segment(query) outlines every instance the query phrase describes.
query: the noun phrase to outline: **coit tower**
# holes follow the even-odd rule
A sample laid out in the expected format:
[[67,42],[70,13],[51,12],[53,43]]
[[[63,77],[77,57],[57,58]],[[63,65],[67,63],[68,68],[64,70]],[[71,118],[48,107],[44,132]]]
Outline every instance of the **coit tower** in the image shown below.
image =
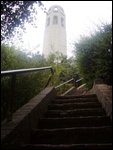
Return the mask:
[[52,52],[54,54],[55,52],[59,52],[66,56],[67,56],[67,52],[66,35],[66,19],[64,11],[62,7],[58,5],[53,5],[55,6],[50,7],[47,13],[46,17],[46,21],[44,37],[43,50],[43,54],[46,59]]

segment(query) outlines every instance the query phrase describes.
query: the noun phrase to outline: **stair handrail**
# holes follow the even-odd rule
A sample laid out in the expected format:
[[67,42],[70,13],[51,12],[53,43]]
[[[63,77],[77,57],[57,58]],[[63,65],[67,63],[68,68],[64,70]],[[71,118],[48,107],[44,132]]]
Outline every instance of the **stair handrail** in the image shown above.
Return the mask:
[[9,115],[7,119],[7,121],[11,121],[12,120],[13,108],[14,99],[15,91],[16,77],[17,74],[27,73],[41,71],[50,70],[51,71],[51,75],[48,80],[46,84],[46,88],[47,87],[51,80],[52,75],[53,77],[54,71],[52,67],[53,66],[46,66],[48,67],[33,68],[23,69],[9,70],[5,71],[1,71],[1,77],[7,76],[11,76],[11,97],[10,110]]
[[9,70],[5,71],[1,71],[1,76],[6,76],[11,75],[25,73],[32,72],[36,71],[34,72],[38,71],[42,71],[45,70],[50,69],[52,74],[54,73],[52,66],[50,66],[46,67],[34,68],[23,69]]
[[76,83],[80,82],[80,81],[84,79],[82,78],[81,78],[77,80],[74,79],[76,78],[71,78],[71,79],[65,82],[64,82],[61,84],[55,87],[55,89],[57,89],[62,86],[72,81],[73,81],[73,82],[76,87]]
[[76,84],[77,83],[82,80],[83,80],[83,78],[79,78],[81,79],[76,80]]
[[61,84],[55,87],[55,89],[56,89],[72,81],[75,81],[73,77],[72,79],[68,80],[69,81],[64,82]]

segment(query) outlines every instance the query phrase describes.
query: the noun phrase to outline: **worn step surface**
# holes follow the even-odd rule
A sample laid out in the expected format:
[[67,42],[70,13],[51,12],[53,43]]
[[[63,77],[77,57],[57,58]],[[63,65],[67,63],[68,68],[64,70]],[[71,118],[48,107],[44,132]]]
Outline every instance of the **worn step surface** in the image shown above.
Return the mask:
[[101,143],[97,144],[89,143],[84,144],[80,143],[82,144],[55,144],[57,145],[53,144],[55,145],[51,144],[29,144],[17,145],[13,145],[9,146],[6,148],[2,148],[2,150],[10,150],[8,149],[13,150],[26,150],[24,149],[31,150],[52,150],[54,149],[57,150],[55,149],[66,150],[64,149],[69,150],[112,150],[112,143],[104,143],[106,144]]
[[58,145],[44,144],[28,144],[23,146],[23,149],[26,149],[31,150],[29,149],[38,150],[38,149],[41,150],[39,149],[44,150],[48,150],[59,149],[66,150],[64,149],[73,150],[112,150],[112,145],[111,143],[107,143],[103,144],[104,143],[100,144],[102,143],[98,144],[62,144]]
[[59,128],[53,129],[36,129],[32,130],[32,140],[31,138],[32,143],[48,144],[70,144],[77,143],[75,144],[86,143],[108,143],[112,142],[112,127],[106,126],[108,127],[104,126],[102,127],[83,127],[65,128],[61,129],[63,128],[57,129]]
[[82,95],[78,96],[72,95],[61,96],[57,96],[56,99],[66,99],[75,98],[73,99],[78,98],[86,98],[84,99],[88,98],[86,99],[90,98],[88,99],[92,98],[96,98],[98,97],[94,94],[89,94],[91,95]]
[[112,149],[112,129],[110,117],[109,119],[106,115],[106,114],[98,100],[96,95],[92,94],[94,95],[90,95],[84,96],[86,95],[78,96],[57,96],[51,103],[48,107],[48,111],[39,120],[38,128],[36,129],[32,129],[31,134],[31,141],[30,143],[23,146],[23,148],[32,149],[76,149],[80,150],[93,149],[95,150],[100,149],[108,149],[108,150]]
[[71,103],[81,103],[85,102],[83,103],[87,102],[85,103],[90,102],[97,102],[99,101],[95,98],[89,98],[91,99],[84,98],[80,98],[66,99],[59,99],[61,98],[54,100],[53,99],[52,104],[58,104]]
[[46,114],[43,116],[48,117],[71,117],[86,116],[105,116],[106,115],[104,110],[100,108],[86,108],[84,109],[79,109],[65,110],[48,110]]
[[72,117],[56,118],[41,118],[39,122],[39,126],[38,126],[40,129],[45,128],[45,129],[60,128],[77,127],[89,127],[93,126],[91,127],[104,126],[102,125],[108,126],[112,125],[111,122],[111,120],[106,116],[89,116],[85,117]]
[[50,104],[48,107],[49,111],[51,109],[57,110],[55,109],[60,109],[62,110],[69,109],[67,110],[72,109],[80,108],[78,109],[83,108],[100,108],[101,107],[100,103],[96,102],[87,102],[83,103],[72,103],[58,104]]

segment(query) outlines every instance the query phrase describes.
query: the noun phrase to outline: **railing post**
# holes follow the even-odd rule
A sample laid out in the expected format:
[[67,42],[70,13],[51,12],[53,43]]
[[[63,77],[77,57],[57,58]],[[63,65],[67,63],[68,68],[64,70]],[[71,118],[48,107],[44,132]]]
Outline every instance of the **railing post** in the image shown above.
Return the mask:
[[51,81],[52,75],[50,75],[44,88],[45,88],[49,85],[50,81]]
[[51,69],[51,73],[53,76],[54,72],[53,68],[51,68]]
[[16,74],[12,74],[11,83],[11,98],[10,96],[11,101],[10,99],[9,110],[7,120],[7,121],[11,121],[12,120],[12,116],[14,108],[14,104],[15,90],[16,78]]
[[46,88],[49,84],[51,80],[53,75],[54,75],[54,71],[53,68],[50,68],[51,72],[51,75],[50,75],[44,88]]
[[74,86],[75,88],[76,86],[76,82],[75,78],[73,78]]

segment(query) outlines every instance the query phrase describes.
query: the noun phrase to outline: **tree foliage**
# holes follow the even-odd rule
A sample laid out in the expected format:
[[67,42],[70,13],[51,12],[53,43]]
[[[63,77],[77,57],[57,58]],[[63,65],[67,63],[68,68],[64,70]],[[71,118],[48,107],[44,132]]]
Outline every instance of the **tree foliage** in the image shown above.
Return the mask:
[[1,40],[4,40],[7,36],[8,38],[10,34],[11,35],[15,27],[19,27],[18,26],[23,24],[26,19],[28,22],[32,22],[33,19],[30,14],[31,14],[31,9],[32,11],[32,12],[36,10],[33,9],[33,5],[35,2],[38,6],[43,8],[44,9],[45,9],[44,6],[41,1],[1,1]]
[[[33,54],[32,57],[28,57],[25,53],[16,49],[12,47],[9,47],[5,45],[2,45],[1,48],[1,70],[3,71],[8,70],[19,69],[28,68],[32,68],[48,66],[52,66],[54,70],[55,71],[51,81],[50,85],[55,86],[56,86],[68,80],[73,77],[73,73],[77,71],[76,70],[73,63],[72,62],[72,58],[68,59],[61,54],[57,53],[58,54],[51,54],[49,58],[47,59],[37,53],[38,54]],[[28,102],[29,99],[36,95],[42,90],[44,89],[50,74],[50,71],[43,71],[45,72],[30,73],[26,74],[22,74],[16,75],[16,81],[15,94],[14,111],[20,107],[27,102]],[[1,81],[1,90],[2,118],[3,120],[7,115],[7,113],[9,109],[9,105],[11,98],[11,78],[9,77],[3,77]],[[58,94],[60,94],[67,90],[73,84],[69,84],[65,86],[64,86],[59,89]]]
[[55,79],[52,81],[54,81],[54,85],[58,85],[58,84],[66,81],[74,77],[77,79],[78,78],[77,76],[77,72],[75,64],[73,63],[74,61],[73,57],[69,58],[68,58],[61,53],[57,52],[55,53],[50,54],[47,60],[47,63],[53,66],[53,67],[56,72],[54,76]]
[[[55,73],[52,79],[52,85],[56,86],[64,82],[73,78],[75,78],[76,81],[79,77],[77,73],[76,67],[74,62],[74,58],[73,57],[69,58],[68,58],[61,53],[59,52],[55,52],[57,53],[51,53],[48,58],[47,61],[47,63],[53,67],[55,71]],[[64,93],[67,90],[71,87],[72,87],[73,83],[69,83],[69,84],[64,85],[57,90],[57,93],[60,94]]]
[[[16,79],[15,94],[15,104],[14,111],[18,108],[24,104],[31,98],[35,95],[39,93],[45,86],[47,82],[48,76],[51,73],[48,71],[46,72],[40,72],[25,74],[16,75]],[[29,68],[33,68],[37,67],[46,66],[46,63],[45,63],[43,58],[39,55],[38,54],[32,57],[33,58],[28,57],[25,53],[15,49],[11,47],[7,47],[6,45],[2,45],[1,48],[1,69],[2,71],[9,70],[20,69]],[[9,108],[8,103],[11,99],[11,78],[6,76],[1,79],[1,95],[2,113],[3,113],[2,117],[3,117],[2,119],[7,116],[7,112]]]
[[89,87],[91,87],[95,79],[99,78],[103,79],[105,83],[110,84],[111,84],[112,76],[112,45],[111,41],[112,33],[112,25],[110,24],[105,24],[98,28],[98,31],[97,31],[89,37],[82,37],[79,42],[75,43],[75,50],[74,52],[76,56],[76,60],[77,66],[79,73],[86,81],[87,84],[88,82]]

